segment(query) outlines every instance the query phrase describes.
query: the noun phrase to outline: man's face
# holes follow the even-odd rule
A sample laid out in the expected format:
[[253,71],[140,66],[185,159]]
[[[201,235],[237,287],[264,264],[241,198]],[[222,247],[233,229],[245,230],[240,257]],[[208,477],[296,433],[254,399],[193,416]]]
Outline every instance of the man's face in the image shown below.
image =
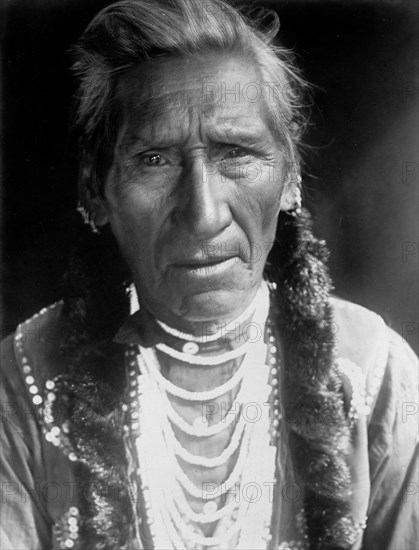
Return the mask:
[[172,58],[140,66],[120,78],[117,95],[122,106],[122,117],[116,141],[113,163],[106,180],[104,211],[124,257],[132,272],[140,300],[159,318],[169,323],[191,330],[197,321],[221,322],[231,320],[247,307],[259,287],[267,255],[273,243],[283,187],[285,159],[265,120],[265,105],[256,87],[260,79],[254,67],[243,56],[208,54],[200,57]]

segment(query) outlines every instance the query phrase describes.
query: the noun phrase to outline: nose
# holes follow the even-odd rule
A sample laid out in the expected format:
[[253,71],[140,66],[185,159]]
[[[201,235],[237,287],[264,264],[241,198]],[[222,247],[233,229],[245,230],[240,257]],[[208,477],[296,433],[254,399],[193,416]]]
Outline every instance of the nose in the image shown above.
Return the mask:
[[221,175],[201,158],[195,158],[186,162],[179,183],[181,190],[178,196],[178,204],[174,216],[177,223],[182,225],[189,234],[200,240],[207,240],[221,233],[232,222],[232,216],[230,208],[226,200],[226,190],[221,179]]

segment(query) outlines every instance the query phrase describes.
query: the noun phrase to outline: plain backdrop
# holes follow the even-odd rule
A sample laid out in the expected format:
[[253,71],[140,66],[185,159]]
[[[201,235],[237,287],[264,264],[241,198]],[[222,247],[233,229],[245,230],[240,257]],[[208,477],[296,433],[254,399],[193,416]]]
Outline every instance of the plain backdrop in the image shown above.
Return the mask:
[[[317,234],[327,239],[331,250],[330,266],[338,294],[378,312],[417,350],[418,344],[418,30],[418,1],[330,2],[293,0],[261,2],[279,11],[281,23],[280,37],[285,45],[294,49],[309,81],[316,85],[312,121],[307,140],[311,147],[306,159],[305,175],[306,201],[314,215]],[[81,223],[76,212],[76,167],[69,134],[69,109],[73,86],[69,72],[70,60],[67,51],[94,14],[109,2],[80,0],[0,0],[0,22],[2,33],[2,149],[3,335],[13,330],[16,324],[59,297],[58,282],[64,270],[77,226]]]

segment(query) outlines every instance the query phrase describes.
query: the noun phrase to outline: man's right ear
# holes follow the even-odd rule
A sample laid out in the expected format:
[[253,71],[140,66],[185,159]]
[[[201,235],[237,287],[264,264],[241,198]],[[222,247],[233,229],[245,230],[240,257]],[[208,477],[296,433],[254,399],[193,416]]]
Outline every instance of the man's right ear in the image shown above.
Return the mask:
[[105,225],[109,222],[109,218],[105,202],[97,196],[88,196],[87,201],[91,220],[97,227],[101,227]]

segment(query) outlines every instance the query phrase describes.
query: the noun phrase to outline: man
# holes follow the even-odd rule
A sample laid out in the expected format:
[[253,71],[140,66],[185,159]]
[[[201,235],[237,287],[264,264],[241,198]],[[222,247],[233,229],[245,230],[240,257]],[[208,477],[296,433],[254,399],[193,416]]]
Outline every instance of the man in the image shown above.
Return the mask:
[[[178,0],[172,3],[129,0],[106,7],[90,24],[76,46],[74,67],[79,83],[76,124],[80,150],[80,196],[82,213],[99,235],[83,236],[73,255],[65,281],[63,301],[24,324],[4,343],[5,403],[12,404],[5,426],[4,479],[8,486],[2,547],[17,548],[355,548],[408,548],[415,544],[415,469],[414,420],[401,403],[415,401],[415,357],[376,315],[331,297],[323,244],[312,236],[308,214],[301,209],[298,147],[304,123],[302,94],[305,85],[284,49],[270,45],[278,25],[262,32],[226,3]],[[278,265],[270,267],[266,260],[276,238]],[[253,403],[260,416],[248,417],[248,405]],[[34,326],[41,338],[29,338]]]

